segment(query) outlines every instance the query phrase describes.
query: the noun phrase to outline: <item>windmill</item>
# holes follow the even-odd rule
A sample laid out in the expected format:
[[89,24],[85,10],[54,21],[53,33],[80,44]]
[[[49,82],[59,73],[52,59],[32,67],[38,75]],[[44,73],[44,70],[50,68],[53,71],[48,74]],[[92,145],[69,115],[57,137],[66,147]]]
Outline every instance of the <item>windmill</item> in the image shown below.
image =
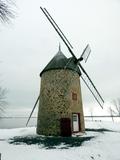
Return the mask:
[[32,111],[29,117],[26,125],[27,125],[38,102],[39,102],[39,106],[37,124],[37,133],[39,134],[50,135],[54,135],[71,136],[72,133],[77,132],[85,132],[84,119],[81,91],[80,81],[79,77],[81,78],[100,106],[102,109],[103,107],[104,101],[102,97],[98,91],[96,87],[85,70],[81,64],[81,60],[86,62],[90,54],[91,50],[89,44],[86,47],[79,58],[76,57],[73,51],[73,47],[72,46],[68,40],[50,14],[47,10],[48,9],[44,8],[40,7],[40,8],[51,24],[64,43],[68,49],[72,57],[68,58],[62,53],[60,45],[59,47],[59,51],[58,52],[48,64],[40,74],[41,78],[41,88],[40,93],[36,101]]

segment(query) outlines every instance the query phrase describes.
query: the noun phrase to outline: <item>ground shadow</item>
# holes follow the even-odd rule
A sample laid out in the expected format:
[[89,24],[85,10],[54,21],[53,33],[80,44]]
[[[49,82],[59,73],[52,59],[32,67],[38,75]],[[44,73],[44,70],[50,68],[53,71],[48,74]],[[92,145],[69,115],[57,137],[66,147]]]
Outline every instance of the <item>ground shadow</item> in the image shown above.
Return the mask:
[[100,132],[100,133],[109,132],[116,132],[108,129],[102,128],[96,129],[90,128],[86,128],[85,131]]
[[91,140],[93,137],[94,139],[94,136],[86,137],[54,137],[38,136],[26,136],[22,137],[15,137],[11,139],[9,139],[9,143],[11,144],[20,145],[20,144],[33,145],[33,144],[35,145],[39,145],[41,148],[41,146],[48,149],[54,149],[58,148],[63,149],[67,149],[71,147],[77,147],[81,146],[83,142]]

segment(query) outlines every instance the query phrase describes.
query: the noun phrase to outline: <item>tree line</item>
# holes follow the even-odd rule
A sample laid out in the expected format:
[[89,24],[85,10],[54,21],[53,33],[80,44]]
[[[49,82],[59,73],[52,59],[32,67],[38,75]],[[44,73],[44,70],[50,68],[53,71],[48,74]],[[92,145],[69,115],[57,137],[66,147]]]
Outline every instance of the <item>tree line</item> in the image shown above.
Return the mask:
[[[15,5],[12,0],[0,0],[0,20],[1,24],[4,23],[9,23],[12,18],[14,18],[15,15],[13,14],[16,13],[12,10],[12,6]],[[7,104],[6,97],[7,90],[0,85],[0,113],[4,112],[4,108]]]

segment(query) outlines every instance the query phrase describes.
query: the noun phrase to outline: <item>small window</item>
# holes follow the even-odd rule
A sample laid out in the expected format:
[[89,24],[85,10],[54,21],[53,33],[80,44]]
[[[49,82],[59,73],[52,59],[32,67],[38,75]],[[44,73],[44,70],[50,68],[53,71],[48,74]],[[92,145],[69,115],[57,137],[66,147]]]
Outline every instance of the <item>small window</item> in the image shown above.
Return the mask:
[[77,121],[77,115],[74,114],[73,117],[73,121]]
[[72,93],[72,100],[77,100],[77,94],[76,93]]

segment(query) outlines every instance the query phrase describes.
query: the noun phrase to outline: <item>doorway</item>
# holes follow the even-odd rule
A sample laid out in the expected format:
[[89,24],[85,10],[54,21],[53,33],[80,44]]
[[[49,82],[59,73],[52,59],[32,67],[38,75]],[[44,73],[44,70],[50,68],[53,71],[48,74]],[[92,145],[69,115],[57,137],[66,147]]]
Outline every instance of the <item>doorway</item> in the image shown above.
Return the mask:
[[80,114],[78,113],[73,113],[72,115],[72,119],[73,125],[72,123],[73,129],[74,134],[76,132],[80,132]]
[[66,137],[67,137],[71,136],[71,122],[70,118],[61,118],[60,121],[61,135],[61,136]]

